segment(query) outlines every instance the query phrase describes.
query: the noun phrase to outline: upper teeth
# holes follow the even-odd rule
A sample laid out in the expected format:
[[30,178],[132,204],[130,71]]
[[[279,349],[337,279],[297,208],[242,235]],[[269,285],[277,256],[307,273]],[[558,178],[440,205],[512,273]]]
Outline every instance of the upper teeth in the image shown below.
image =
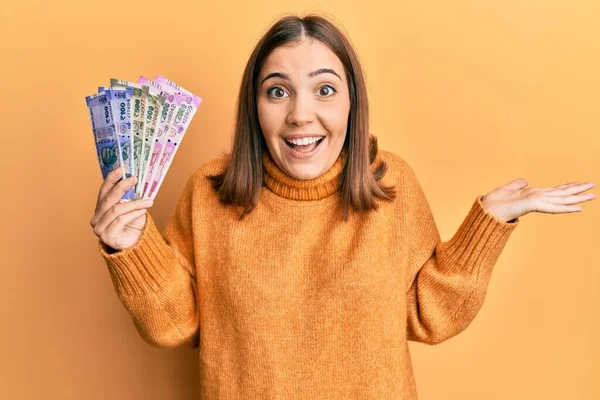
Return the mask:
[[291,143],[297,145],[306,145],[311,144],[317,141],[323,137],[306,137],[308,138],[296,139],[284,139]]

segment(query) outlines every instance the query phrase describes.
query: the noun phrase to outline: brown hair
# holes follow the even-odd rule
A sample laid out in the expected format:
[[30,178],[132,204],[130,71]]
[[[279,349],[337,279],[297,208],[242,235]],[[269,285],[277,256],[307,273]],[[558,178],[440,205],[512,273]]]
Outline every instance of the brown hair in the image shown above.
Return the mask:
[[262,156],[264,151],[268,151],[258,119],[256,99],[258,82],[260,70],[265,60],[274,49],[289,42],[302,41],[306,36],[326,44],[342,62],[349,86],[350,106],[347,132],[342,151],[346,151],[346,160],[341,175],[341,192],[342,220],[347,220],[350,207],[357,211],[378,210],[377,198],[390,201],[396,198],[395,187],[386,187],[379,182],[388,168],[383,159],[372,173],[370,165],[375,161],[378,151],[377,138],[369,133],[369,111],[365,79],[358,58],[349,41],[339,29],[329,20],[322,16],[312,14],[302,18],[298,16],[284,16],[275,23],[260,40],[250,56],[244,72],[237,103],[235,135],[233,141],[233,148],[227,165],[222,173],[209,177],[222,203],[235,205],[243,208],[240,221],[256,207],[263,183],[263,171]]

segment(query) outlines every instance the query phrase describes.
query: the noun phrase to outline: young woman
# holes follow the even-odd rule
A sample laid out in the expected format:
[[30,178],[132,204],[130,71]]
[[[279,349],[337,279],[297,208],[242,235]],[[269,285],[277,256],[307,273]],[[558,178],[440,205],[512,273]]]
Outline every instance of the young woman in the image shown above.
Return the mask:
[[369,134],[369,112],[362,68],[348,40],[335,25],[323,17],[313,15],[302,18],[289,15],[276,22],[260,41],[247,62],[238,99],[237,122],[232,152],[201,165],[190,177],[162,235],[147,212],[151,201],[119,202],[124,192],[135,184],[135,177],[119,181],[122,171],[113,171],[101,186],[92,225],[118,295],[143,338],[154,346],[199,348],[202,399],[305,398],[417,399],[408,342],[439,343],[465,330],[481,308],[493,267],[520,217],[530,212],[565,213],[581,210],[576,204],[593,198],[585,193],[594,183],[573,183],[547,188],[531,188],[520,178],[477,198],[455,235],[448,242],[442,242],[424,193],[411,167],[398,155],[378,149],[376,138]]

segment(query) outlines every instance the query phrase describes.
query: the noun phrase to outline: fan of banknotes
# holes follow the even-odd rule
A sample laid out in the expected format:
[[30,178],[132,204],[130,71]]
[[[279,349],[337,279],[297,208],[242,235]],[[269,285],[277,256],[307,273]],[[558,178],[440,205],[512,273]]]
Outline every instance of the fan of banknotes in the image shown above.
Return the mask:
[[124,194],[121,201],[155,198],[192,119],[200,104],[202,99],[161,75],[152,80],[142,76],[137,83],[114,79],[110,79],[110,86],[102,86],[98,88],[98,93],[85,97],[89,111],[99,164],[104,179],[114,169],[123,166],[123,179],[134,175],[138,178],[135,186]]

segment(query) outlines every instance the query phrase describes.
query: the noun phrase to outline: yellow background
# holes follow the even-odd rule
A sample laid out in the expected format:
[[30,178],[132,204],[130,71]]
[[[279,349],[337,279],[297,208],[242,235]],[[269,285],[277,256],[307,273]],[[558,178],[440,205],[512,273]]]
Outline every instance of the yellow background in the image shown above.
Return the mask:
[[[204,98],[151,211],[162,230],[191,171],[230,147],[235,103],[243,68],[254,45],[272,22],[285,13],[325,11],[342,24],[359,53],[366,72],[371,108],[372,133],[379,137],[381,148],[400,154],[414,168],[430,202],[443,240],[451,238],[476,197],[521,176],[537,187],[580,181],[599,182],[600,4],[597,0],[411,1],[264,1],[260,2],[142,1],[53,2],[5,0],[0,3],[1,104],[0,123],[4,149],[0,171],[2,196],[0,327],[0,399],[194,399],[198,383],[197,352],[151,348],[140,338],[116,295],[89,223],[101,181],[85,98],[112,77],[130,80],[161,73]],[[523,217],[497,264],[483,309],[467,330],[437,347],[411,343],[417,386],[421,400],[456,399],[600,399],[600,266],[598,225],[600,212],[596,201],[583,204],[584,212],[564,215],[532,214]]]

